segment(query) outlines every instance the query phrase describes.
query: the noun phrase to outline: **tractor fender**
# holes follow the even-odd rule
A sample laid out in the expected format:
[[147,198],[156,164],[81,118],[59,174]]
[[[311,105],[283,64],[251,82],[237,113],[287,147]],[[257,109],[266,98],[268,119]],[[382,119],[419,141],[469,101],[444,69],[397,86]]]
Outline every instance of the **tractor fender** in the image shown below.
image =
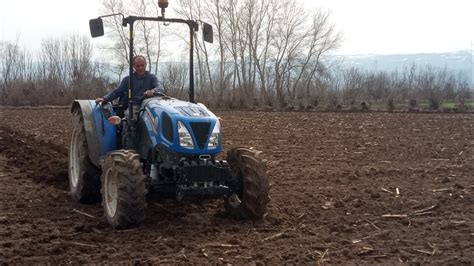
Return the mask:
[[100,148],[96,133],[96,128],[93,115],[93,107],[91,103],[94,101],[84,100],[75,100],[72,105],[71,109],[71,113],[75,112],[78,108],[80,110],[82,115],[86,137],[89,158],[95,166],[100,167]]

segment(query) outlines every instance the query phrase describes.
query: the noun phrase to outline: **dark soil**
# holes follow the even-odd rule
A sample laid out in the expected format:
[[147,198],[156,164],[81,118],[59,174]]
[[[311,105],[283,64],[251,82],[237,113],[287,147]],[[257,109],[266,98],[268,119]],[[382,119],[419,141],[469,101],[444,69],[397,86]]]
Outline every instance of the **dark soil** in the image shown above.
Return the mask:
[[457,265],[474,263],[474,116],[470,114],[431,114],[263,112],[218,112],[223,119],[225,147],[248,146],[264,151],[263,156],[268,162],[272,187],[268,214],[263,221],[244,221],[231,219],[223,213],[223,200],[196,202],[150,202],[144,227],[123,231],[115,231],[105,222],[101,205],[82,205],[71,201],[68,190],[67,169],[70,117],[67,109],[5,109],[0,109],[0,263],[118,263],[221,263],[244,264],[252,262],[306,264],[326,263],[333,264],[351,264],[436,263]]

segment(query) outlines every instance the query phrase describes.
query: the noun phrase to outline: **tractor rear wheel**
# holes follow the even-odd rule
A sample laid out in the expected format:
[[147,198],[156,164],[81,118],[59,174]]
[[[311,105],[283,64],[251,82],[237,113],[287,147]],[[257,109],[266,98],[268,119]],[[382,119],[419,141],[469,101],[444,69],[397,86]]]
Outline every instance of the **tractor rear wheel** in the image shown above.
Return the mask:
[[141,225],[145,219],[146,197],[147,191],[145,185],[145,176],[143,173],[143,166],[139,159],[139,155],[130,150],[120,150],[109,153],[102,166],[102,174],[101,178],[102,184],[102,203],[104,210],[105,217],[114,229],[125,229],[133,227],[137,227]]
[[259,219],[263,218],[267,211],[267,205],[269,201],[269,191],[270,187],[266,163],[260,156],[260,152],[255,150],[242,147],[236,147],[227,152],[227,160],[230,165],[232,171],[232,175],[236,177],[242,188],[225,200],[225,205],[226,211],[234,217],[248,219]]
[[82,114],[80,110],[76,110],[73,115],[72,120],[72,128],[71,141],[69,151],[69,180],[70,192],[73,199],[78,202],[90,204],[100,202],[101,197],[100,192],[100,169],[93,165],[88,155],[88,150]]

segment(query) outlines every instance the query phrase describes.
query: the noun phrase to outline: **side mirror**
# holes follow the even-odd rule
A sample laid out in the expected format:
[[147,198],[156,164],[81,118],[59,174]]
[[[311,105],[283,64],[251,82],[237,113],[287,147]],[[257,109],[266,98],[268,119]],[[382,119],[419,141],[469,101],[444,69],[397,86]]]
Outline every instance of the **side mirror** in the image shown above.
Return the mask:
[[204,41],[209,43],[213,43],[213,29],[211,25],[206,23],[203,23],[203,37]]
[[103,22],[101,18],[96,18],[98,19],[93,19],[89,20],[89,24],[91,36],[94,38],[96,37],[103,36],[104,34],[104,29]]

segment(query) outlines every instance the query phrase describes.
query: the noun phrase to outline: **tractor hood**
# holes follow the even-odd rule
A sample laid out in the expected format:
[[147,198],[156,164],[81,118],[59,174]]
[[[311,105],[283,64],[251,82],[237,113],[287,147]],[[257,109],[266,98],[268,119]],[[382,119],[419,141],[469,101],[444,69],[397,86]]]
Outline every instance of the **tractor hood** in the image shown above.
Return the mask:
[[156,98],[145,100],[143,104],[148,108],[153,109],[157,108],[162,110],[171,115],[181,115],[187,117],[203,117],[201,118],[210,117],[216,117],[202,104],[196,104],[168,97],[164,97],[160,98]]
[[222,151],[222,137],[219,120],[206,106],[200,103],[196,104],[168,97],[155,97],[144,101],[141,108],[142,110],[140,117],[145,123],[154,145],[161,145],[172,150],[176,153],[191,154],[216,154]]

